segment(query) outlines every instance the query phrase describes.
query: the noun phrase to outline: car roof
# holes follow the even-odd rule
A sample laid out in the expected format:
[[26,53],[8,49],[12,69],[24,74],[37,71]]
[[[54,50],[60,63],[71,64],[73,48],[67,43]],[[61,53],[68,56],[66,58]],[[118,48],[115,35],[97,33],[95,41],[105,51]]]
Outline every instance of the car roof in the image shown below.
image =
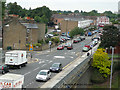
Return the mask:
[[40,70],[40,72],[48,72],[50,70]]
[[55,64],[62,64],[60,63],[52,63]]

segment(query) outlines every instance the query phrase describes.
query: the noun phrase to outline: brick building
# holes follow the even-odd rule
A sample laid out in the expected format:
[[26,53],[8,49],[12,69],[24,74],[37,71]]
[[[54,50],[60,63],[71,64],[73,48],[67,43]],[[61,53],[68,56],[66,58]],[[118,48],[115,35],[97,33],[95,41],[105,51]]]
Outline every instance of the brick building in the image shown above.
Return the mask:
[[37,23],[36,22],[32,20],[33,21],[29,20],[24,20],[24,21],[19,19],[16,17],[12,17],[9,22],[5,25],[4,24],[3,31],[3,49],[5,50],[8,48],[6,47],[11,47],[13,49],[26,49],[26,44],[33,43],[31,44],[38,43],[38,40],[42,40],[43,39],[44,41],[45,35],[45,24],[41,24]]

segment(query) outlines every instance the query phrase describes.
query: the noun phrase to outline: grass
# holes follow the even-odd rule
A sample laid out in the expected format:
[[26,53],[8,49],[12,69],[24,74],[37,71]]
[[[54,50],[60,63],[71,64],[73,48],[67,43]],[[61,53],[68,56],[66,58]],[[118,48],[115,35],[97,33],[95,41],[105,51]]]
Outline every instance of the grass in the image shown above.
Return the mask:
[[[116,54],[115,55],[114,53],[113,58],[120,58],[120,55]],[[108,55],[111,59],[112,55],[112,54],[108,54]]]

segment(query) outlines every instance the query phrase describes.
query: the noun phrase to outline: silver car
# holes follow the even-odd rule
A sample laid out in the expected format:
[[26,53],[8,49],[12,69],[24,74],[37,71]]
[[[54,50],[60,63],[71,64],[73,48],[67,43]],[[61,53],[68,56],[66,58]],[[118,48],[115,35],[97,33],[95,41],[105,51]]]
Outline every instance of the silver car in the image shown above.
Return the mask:
[[49,78],[50,80],[51,74],[52,73],[48,70],[39,70],[41,71],[37,74],[36,79],[36,81],[47,81]]

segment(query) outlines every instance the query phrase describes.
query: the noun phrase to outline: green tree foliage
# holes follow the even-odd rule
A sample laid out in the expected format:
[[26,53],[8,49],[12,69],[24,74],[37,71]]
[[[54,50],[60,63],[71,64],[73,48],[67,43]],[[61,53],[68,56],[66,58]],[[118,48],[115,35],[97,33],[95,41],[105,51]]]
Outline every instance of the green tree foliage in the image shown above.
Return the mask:
[[75,10],[74,13],[79,13],[79,10]]
[[83,35],[84,33],[84,29],[77,27],[75,28],[74,29],[70,31],[70,37],[74,37],[76,35],[80,35],[78,34]]
[[101,74],[105,77],[107,77],[110,73],[111,60],[110,62],[109,59],[108,54],[104,52],[106,50],[102,49],[99,49],[94,53],[93,58],[92,66],[98,69]]
[[8,13],[11,14],[19,15],[22,9],[23,8],[19,5],[17,5],[17,2],[13,2],[15,3],[9,3],[8,2],[7,7],[9,11]]
[[2,3],[2,16],[3,18],[5,14],[4,14],[6,6],[5,8],[5,2],[1,2],[0,0],[0,3]]
[[101,46],[104,47],[108,47],[112,46],[115,47],[120,41],[119,36],[120,38],[120,32],[118,28],[112,25],[106,25],[108,26],[104,26],[103,31],[104,29],[103,34],[103,36],[101,38]]

